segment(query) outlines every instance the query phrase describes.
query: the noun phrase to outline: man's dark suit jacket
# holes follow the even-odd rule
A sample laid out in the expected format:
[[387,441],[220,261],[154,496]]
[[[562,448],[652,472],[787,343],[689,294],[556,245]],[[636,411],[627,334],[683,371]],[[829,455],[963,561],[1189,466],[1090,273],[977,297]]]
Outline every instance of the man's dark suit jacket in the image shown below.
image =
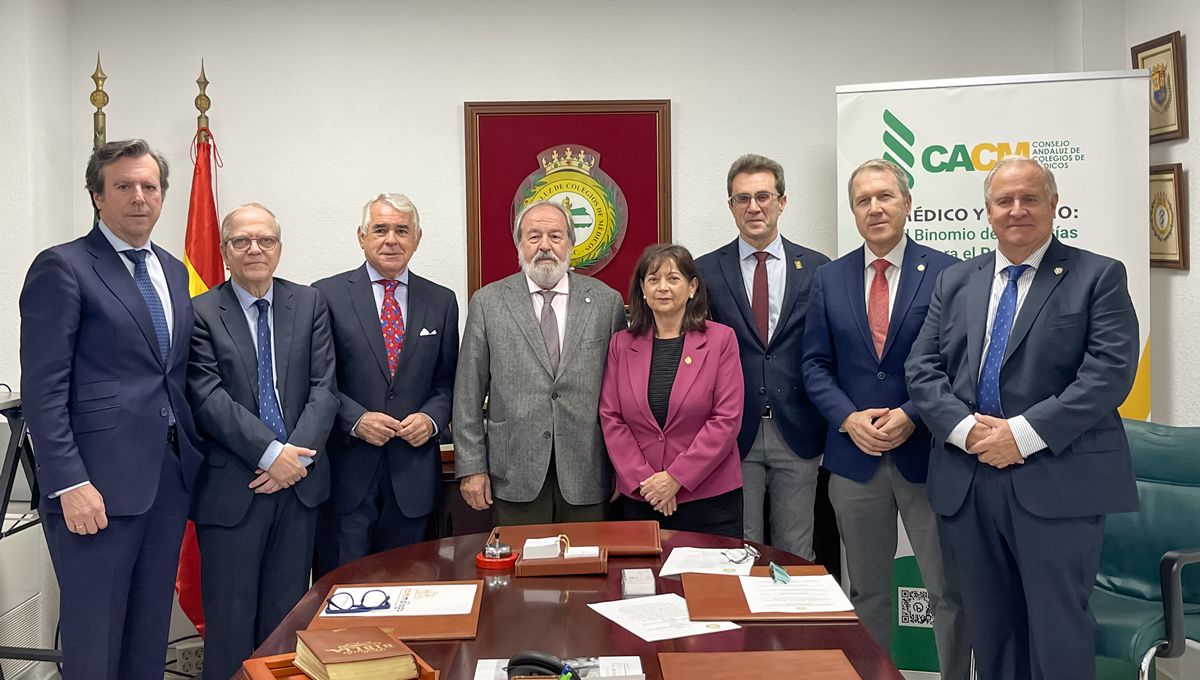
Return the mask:
[[429,415],[443,433],[450,423],[454,377],[458,352],[458,306],[453,291],[409,272],[408,301],[404,343],[394,380],[389,374],[387,358],[371,282],[365,266],[313,283],[324,295],[330,307],[337,362],[338,413],[328,447],[333,466],[332,501],[334,511],[342,515],[356,508],[364,498],[381,456],[385,457],[397,503],[405,516],[416,518],[432,513],[441,471],[438,445],[435,437],[415,448],[397,436],[382,447],[373,446],[351,434],[355,425],[366,411],[382,412],[400,420],[417,411]]
[[733,328],[738,339],[745,382],[745,403],[742,423],[737,441],[741,458],[747,457],[757,434],[765,408],[768,404],[782,436],[792,451],[804,458],[813,458],[822,453],[826,422],[809,399],[802,383],[801,370],[802,348],[811,281],[818,267],[830,261],[825,255],[782,239],[786,274],[786,285],[776,329],[767,346],[760,339],[742,277],[737,240],[699,258],[695,260],[710,297],[710,310],[713,320]]
[[[1007,417],[1022,415],[1049,447],[1028,457],[1024,464],[1009,467],[1015,498],[1029,513],[1045,518],[1081,517],[1136,510],[1138,501],[1127,440],[1117,409],[1130,391],[1138,364],[1138,322],[1127,288],[1123,263],[1052,240],[1012,327],[1000,374],[1001,401]],[[906,366],[910,395],[934,437],[928,482],[931,507],[941,515],[954,515],[963,503],[978,465],[976,458],[945,442],[955,425],[978,409],[975,402],[995,261],[994,252],[950,267],[942,274],[933,292],[929,312]]]
[[[259,417],[256,343],[231,282],[226,282],[193,300],[196,318],[188,376],[188,391],[199,430],[209,444],[209,452],[193,496],[192,517],[197,523],[233,527],[243,520],[256,494],[248,485],[267,446],[278,438]],[[327,306],[317,290],[277,278],[273,286],[273,355],[276,367],[275,383],[289,443],[318,451],[305,477],[292,487],[303,506],[315,508],[329,497],[330,461],[325,445],[338,407],[334,381],[334,353]]]
[[910,437],[888,453],[905,479],[918,485],[926,482],[931,437],[908,395],[903,366],[924,320],[932,290],[940,272],[960,260],[910,240],[905,249],[882,358],[877,355],[867,316],[865,280],[865,245],[817,270],[811,289],[804,347],[803,377],[809,397],[829,422],[822,465],[834,474],[862,483],[872,479],[881,458],[863,453],[846,433],[838,430],[850,413],[877,407],[901,408],[917,427]]
[[88,480],[103,497],[108,516],[131,516],[146,513],[157,495],[171,411],[176,419],[184,486],[190,488],[203,459],[185,394],[188,341],[194,325],[185,266],[156,245],[152,247],[166,275],[173,309],[173,340],[165,366],[161,358],[156,332],[147,307],[125,263],[96,226],[86,236],[41,252],[31,265],[22,294],[21,355],[23,408],[36,450],[43,511],[61,513],[60,501],[45,496]]

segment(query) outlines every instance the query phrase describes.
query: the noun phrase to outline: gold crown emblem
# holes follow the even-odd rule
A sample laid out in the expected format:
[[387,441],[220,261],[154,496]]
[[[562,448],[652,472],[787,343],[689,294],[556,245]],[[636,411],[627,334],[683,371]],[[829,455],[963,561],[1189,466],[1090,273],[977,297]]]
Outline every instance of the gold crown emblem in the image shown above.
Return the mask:
[[546,174],[562,170],[571,170],[590,175],[590,171],[596,164],[595,156],[589,155],[581,148],[576,154],[572,154],[572,147],[566,146],[561,157],[558,149],[553,150],[548,160],[544,155],[540,160]]
[[1160,63],[1152,65],[1150,75],[1151,84],[1156,89],[1161,87],[1166,83],[1167,77],[1167,68],[1165,64]]

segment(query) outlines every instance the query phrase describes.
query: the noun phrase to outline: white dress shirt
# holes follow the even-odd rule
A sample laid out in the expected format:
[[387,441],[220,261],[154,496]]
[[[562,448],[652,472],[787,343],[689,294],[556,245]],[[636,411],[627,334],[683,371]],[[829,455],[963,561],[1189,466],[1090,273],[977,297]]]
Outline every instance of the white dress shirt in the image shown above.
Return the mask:
[[[555,313],[558,331],[558,342],[561,356],[565,334],[568,294],[569,296],[569,275],[564,274],[557,284],[549,290],[559,293],[552,298],[551,306]],[[540,319],[545,298],[540,294],[543,289],[526,276],[527,283],[534,308],[535,318]]]
[[[786,271],[781,234],[776,237],[763,251],[769,254],[765,262],[768,287],[768,342],[774,335],[781,312],[783,298],[786,285]],[[748,299],[753,307],[753,287],[754,273],[758,262],[754,254],[758,250],[740,237],[738,238],[739,259],[743,281]]]
[[[1003,270],[1013,264],[998,249],[995,254],[995,265],[987,315],[985,335],[981,357],[986,357],[987,349],[990,344],[995,313],[1002,294],[1008,282],[1008,273]],[[1048,447],[1022,414],[1006,418],[1020,454],[1026,458],[1032,454]],[[1048,239],[1045,243],[1020,264],[1030,265],[1017,281],[1017,298],[1014,313],[1014,326],[1037,271],[1052,239]],[[965,450],[967,435],[976,422],[973,416],[967,416],[957,425],[947,438],[947,442]]]
[[[907,236],[903,236],[894,248],[882,258],[888,261],[890,265],[885,271],[884,275],[888,284],[888,311],[887,315],[890,321],[898,288],[907,240]],[[871,290],[877,271],[872,264],[879,258],[864,244],[864,252],[865,268],[864,272],[865,298],[866,307],[869,315]]]

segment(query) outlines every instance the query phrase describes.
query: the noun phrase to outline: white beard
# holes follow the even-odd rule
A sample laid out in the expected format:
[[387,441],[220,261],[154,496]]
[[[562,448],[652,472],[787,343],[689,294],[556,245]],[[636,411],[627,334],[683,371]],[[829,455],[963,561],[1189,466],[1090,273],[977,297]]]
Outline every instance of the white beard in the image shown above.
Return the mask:
[[[553,288],[567,273],[569,269],[569,260],[560,260],[552,253],[538,253],[533,262],[526,260],[522,252],[518,252],[518,259],[522,270],[535,284],[544,289]],[[547,266],[546,262],[551,262],[554,266]]]

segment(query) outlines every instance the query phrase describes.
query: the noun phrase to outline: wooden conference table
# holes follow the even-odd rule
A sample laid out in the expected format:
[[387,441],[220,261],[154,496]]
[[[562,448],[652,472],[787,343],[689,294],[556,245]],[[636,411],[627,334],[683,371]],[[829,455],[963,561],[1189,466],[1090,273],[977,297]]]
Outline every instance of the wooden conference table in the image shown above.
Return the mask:
[[[478,659],[507,658],[520,650],[533,649],[561,656],[639,655],[647,680],[661,680],[657,652],[724,652],[750,650],[841,649],[863,680],[902,680],[901,674],[860,623],[743,624],[741,629],[653,643],[646,642],[588,608],[586,604],[621,599],[621,569],[630,568],[658,568],[673,547],[729,548],[743,545],[737,540],[707,534],[662,530],[663,557],[610,557],[608,575],[516,578],[511,571],[478,570],[473,560],[484,544],[488,534],[472,534],[416,544],[363,558],[333,571],[315,584],[253,656],[259,657],[294,651],[297,630],[303,630],[320,607],[332,584],[479,579],[486,581],[476,639],[470,640],[411,643],[412,648],[441,673],[441,680],[472,680]],[[756,544],[763,556],[755,563],[808,564],[803,559],[780,550]],[[683,593],[680,580],[656,578],[657,593]]]

